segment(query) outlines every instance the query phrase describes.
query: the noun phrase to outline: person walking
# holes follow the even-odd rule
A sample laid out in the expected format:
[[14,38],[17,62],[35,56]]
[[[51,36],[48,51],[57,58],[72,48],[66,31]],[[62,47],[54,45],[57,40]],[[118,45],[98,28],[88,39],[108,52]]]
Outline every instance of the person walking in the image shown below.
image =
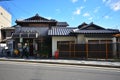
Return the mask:
[[29,56],[29,48],[27,44],[26,43],[23,47],[23,52],[21,57],[23,58],[25,56],[27,59]]

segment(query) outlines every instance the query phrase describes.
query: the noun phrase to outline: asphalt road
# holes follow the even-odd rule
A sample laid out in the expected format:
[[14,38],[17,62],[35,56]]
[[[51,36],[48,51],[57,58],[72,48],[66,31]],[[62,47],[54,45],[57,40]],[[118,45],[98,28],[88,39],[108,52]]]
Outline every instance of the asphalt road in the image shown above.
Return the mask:
[[95,67],[79,66],[68,65],[52,64],[35,63],[18,62],[1,61],[0,62],[0,80],[120,80],[120,69],[110,68],[101,68]]

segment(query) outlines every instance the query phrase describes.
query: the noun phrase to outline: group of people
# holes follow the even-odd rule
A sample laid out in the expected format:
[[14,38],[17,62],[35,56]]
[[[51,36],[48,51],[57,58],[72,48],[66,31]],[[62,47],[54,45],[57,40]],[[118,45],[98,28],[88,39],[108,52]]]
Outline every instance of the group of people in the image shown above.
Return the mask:
[[16,49],[15,48],[14,53],[16,56],[20,56],[21,58],[25,57],[28,58],[29,56],[29,48],[27,44],[24,45],[24,46],[18,49]]

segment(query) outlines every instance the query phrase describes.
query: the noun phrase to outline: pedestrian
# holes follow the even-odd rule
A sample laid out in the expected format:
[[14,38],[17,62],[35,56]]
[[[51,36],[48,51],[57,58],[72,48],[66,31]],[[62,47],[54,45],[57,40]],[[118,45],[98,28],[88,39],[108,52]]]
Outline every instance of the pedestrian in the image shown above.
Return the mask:
[[7,55],[7,57],[10,57],[10,50],[8,48],[6,51]]
[[23,50],[21,46],[19,49],[19,56],[21,57],[23,53]]
[[18,57],[19,53],[19,50],[18,49],[14,49],[14,57]]
[[24,55],[27,59],[29,56],[29,48],[27,44],[26,43],[23,47],[23,52],[21,57],[24,57]]

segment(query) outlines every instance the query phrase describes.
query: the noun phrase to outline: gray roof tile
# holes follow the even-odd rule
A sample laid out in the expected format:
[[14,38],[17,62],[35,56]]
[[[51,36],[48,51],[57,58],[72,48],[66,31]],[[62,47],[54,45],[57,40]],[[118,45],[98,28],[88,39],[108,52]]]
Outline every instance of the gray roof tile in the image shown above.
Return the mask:
[[63,36],[70,35],[69,33],[75,28],[73,28],[61,27],[53,27],[48,31],[48,35]]
[[60,25],[65,26],[69,26],[67,22],[57,22],[57,26],[62,26]]
[[110,33],[119,33],[119,31],[117,30],[106,30],[108,29],[104,30],[81,30],[77,29],[79,30],[74,30],[70,33],[74,33],[85,34],[95,33],[99,34]]
[[110,29],[102,30],[81,30],[77,28],[73,28],[63,27],[51,27],[53,28],[48,31],[48,35],[55,36],[65,36],[69,35],[73,33],[74,34],[114,34],[119,33],[119,30],[108,30]]

